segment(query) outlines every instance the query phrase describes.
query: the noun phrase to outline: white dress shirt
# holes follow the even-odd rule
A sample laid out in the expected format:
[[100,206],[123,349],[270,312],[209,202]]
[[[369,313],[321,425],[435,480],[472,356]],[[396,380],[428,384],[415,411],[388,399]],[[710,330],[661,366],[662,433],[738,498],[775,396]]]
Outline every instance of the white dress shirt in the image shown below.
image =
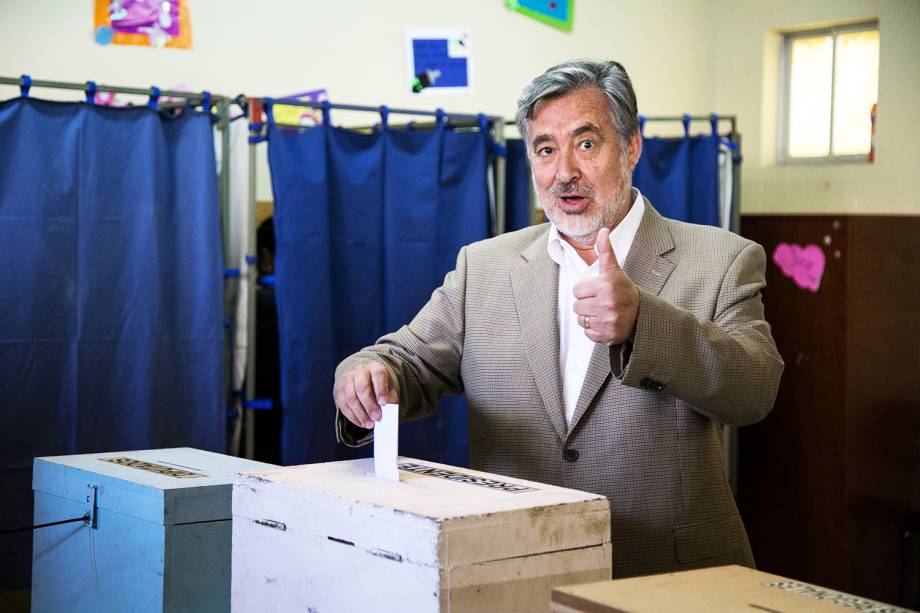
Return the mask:
[[[599,260],[588,266],[571,245],[563,239],[555,225],[551,224],[548,237],[548,254],[559,267],[558,312],[560,347],[559,361],[566,421],[570,426],[595,343],[586,336],[573,309],[575,299],[573,291],[576,284],[581,278],[599,275]],[[637,188],[633,188],[635,199],[628,213],[610,233],[610,240],[618,263],[622,267],[627,257],[645,210],[644,201]]]

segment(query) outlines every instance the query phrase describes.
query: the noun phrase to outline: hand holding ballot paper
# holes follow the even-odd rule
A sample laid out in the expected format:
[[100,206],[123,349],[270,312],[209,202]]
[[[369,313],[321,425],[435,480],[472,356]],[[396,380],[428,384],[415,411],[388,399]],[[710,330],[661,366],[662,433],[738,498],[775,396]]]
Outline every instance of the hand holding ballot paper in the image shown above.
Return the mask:
[[369,429],[374,428],[374,422],[380,421],[383,417],[382,408],[385,404],[398,402],[395,385],[386,366],[379,363],[361,364],[346,373],[334,390],[334,398],[336,405],[347,419],[357,426]]
[[378,363],[360,365],[348,373],[334,390],[334,397],[337,405],[345,416],[357,426],[375,430],[374,443],[374,470],[377,477],[399,481],[397,463],[399,408],[396,395],[396,388],[386,367]]

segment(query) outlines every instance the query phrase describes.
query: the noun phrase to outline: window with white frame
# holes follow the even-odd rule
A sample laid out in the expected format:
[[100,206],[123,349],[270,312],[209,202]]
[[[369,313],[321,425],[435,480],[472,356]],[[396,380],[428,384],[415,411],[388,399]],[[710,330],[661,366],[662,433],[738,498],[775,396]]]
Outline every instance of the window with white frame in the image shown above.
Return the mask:
[[879,34],[878,21],[784,34],[781,132],[779,159],[781,163],[804,161],[872,161],[874,124],[877,109],[879,51]]

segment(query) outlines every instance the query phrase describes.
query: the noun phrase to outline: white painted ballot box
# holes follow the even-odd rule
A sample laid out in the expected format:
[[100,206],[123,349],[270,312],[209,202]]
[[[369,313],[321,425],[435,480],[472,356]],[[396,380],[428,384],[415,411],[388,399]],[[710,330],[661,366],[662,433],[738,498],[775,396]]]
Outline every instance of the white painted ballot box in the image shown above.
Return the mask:
[[610,511],[604,496],[424,461],[399,458],[400,480],[394,481],[374,477],[373,460],[356,460],[297,466],[239,474],[233,490],[233,556],[231,610],[235,613],[263,613],[267,611],[297,611],[321,613],[368,611],[410,613],[500,611],[504,613],[547,611],[552,587],[611,577]]
[[87,515],[90,520],[38,529],[33,532],[32,613],[177,612],[198,613],[228,611],[230,604],[231,502],[232,482],[239,471],[270,468],[275,466],[190,448],[177,448],[35,458],[33,472],[34,520],[37,525]]

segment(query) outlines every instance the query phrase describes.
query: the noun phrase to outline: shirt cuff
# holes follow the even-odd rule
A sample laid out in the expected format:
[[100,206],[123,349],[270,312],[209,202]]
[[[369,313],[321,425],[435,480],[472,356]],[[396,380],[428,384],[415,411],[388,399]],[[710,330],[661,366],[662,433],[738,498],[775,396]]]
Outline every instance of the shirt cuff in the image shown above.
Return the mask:
[[338,442],[350,447],[359,447],[370,443],[373,439],[373,429],[368,429],[357,426],[349,421],[339,410],[337,410],[335,427],[336,431],[336,437]]

